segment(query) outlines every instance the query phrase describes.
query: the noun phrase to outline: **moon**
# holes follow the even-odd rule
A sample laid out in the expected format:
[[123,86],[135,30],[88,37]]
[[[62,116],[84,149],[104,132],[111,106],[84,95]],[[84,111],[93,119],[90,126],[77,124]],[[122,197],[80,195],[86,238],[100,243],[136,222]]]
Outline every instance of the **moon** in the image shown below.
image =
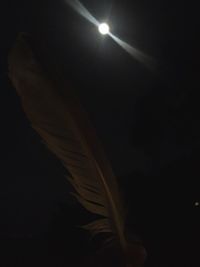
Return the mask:
[[106,23],[101,23],[99,26],[99,32],[103,35],[105,35],[109,33],[110,29],[108,24]]

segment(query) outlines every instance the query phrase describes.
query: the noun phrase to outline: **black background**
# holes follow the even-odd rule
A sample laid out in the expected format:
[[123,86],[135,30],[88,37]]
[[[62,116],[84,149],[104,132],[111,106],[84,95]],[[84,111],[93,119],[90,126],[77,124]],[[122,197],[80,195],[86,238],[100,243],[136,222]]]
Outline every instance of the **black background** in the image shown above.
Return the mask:
[[65,180],[65,171],[58,160],[46,149],[37,135],[31,128],[21,108],[19,100],[7,76],[7,56],[19,31],[29,32],[43,47],[42,53],[46,59],[46,67],[59,72],[67,78],[77,91],[102,141],[119,181],[125,201],[129,208],[127,223],[132,231],[143,239],[149,255],[146,266],[199,266],[198,260],[200,248],[199,229],[200,208],[194,203],[200,201],[198,184],[199,176],[199,70],[200,57],[198,37],[199,33],[198,6],[196,2],[146,0],[124,1],[89,1],[81,1],[99,21],[106,19],[110,22],[112,32],[122,39],[148,55],[153,57],[156,63],[156,68],[147,68],[128,54],[110,38],[101,36],[93,25],[69,8],[65,1],[1,1],[1,59],[0,63],[1,117],[1,168],[0,191],[0,236],[3,247],[1,259],[2,266],[77,266],[82,256],[90,252],[87,235],[75,226],[89,220],[90,216],[77,206],[69,195],[70,187]]

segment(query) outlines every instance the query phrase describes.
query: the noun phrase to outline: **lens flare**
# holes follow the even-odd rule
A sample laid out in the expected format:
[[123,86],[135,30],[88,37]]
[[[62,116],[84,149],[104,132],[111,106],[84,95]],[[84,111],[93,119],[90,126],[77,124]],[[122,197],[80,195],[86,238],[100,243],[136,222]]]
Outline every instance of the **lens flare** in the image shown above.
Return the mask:
[[150,57],[134,47],[122,40],[110,32],[110,29],[108,24],[104,23],[99,23],[99,22],[88,10],[79,0],[65,0],[71,7],[72,8],[82,16],[89,21],[98,28],[99,32],[103,35],[108,35],[131,56],[151,69],[156,69],[156,63],[153,58]]

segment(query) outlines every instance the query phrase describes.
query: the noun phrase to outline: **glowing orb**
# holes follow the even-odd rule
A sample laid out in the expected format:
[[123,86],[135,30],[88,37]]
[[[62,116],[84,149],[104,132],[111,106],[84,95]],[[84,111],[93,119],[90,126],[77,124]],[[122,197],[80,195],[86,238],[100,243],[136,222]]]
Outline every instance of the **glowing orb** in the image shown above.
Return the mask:
[[110,29],[108,25],[109,24],[103,23],[99,25],[99,32],[103,35],[104,35],[108,34]]

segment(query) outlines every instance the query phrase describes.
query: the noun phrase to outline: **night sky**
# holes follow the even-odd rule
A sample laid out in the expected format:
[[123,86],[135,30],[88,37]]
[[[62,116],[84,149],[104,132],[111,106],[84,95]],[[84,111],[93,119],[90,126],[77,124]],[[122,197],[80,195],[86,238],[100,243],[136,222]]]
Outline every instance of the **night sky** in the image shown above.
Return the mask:
[[78,206],[69,194],[72,189],[65,179],[66,172],[57,158],[48,151],[38,136],[32,129],[22,110],[18,97],[7,76],[7,56],[19,32],[28,32],[35,41],[34,47],[44,67],[51,73],[57,73],[63,77],[72,85],[79,96],[103,144],[114,171],[118,179],[125,202],[128,207],[127,225],[134,234],[140,236],[148,252],[147,267],[200,266],[200,215],[199,164],[200,156],[199,96],[200,82],[199,78],[200,68],[198,5],[192,1],[167,0],[162,1],[156,0],[107,0],[82,0],[82,4],[100,21],[108,20],[113,33],[120,38],[154,59],[155,65],[149,68],[140,63],[128,54],[109,37],[100,35],[96,27],[70,8],[64,0],[54,1],[1,1],[0,8],[1,32],[0,53],[1,155],[0,204],[0,242],[3,247],[0,266],[78,266],[83,256],[92,251],[87,234],[75,226],[90,221],[91,216]]

